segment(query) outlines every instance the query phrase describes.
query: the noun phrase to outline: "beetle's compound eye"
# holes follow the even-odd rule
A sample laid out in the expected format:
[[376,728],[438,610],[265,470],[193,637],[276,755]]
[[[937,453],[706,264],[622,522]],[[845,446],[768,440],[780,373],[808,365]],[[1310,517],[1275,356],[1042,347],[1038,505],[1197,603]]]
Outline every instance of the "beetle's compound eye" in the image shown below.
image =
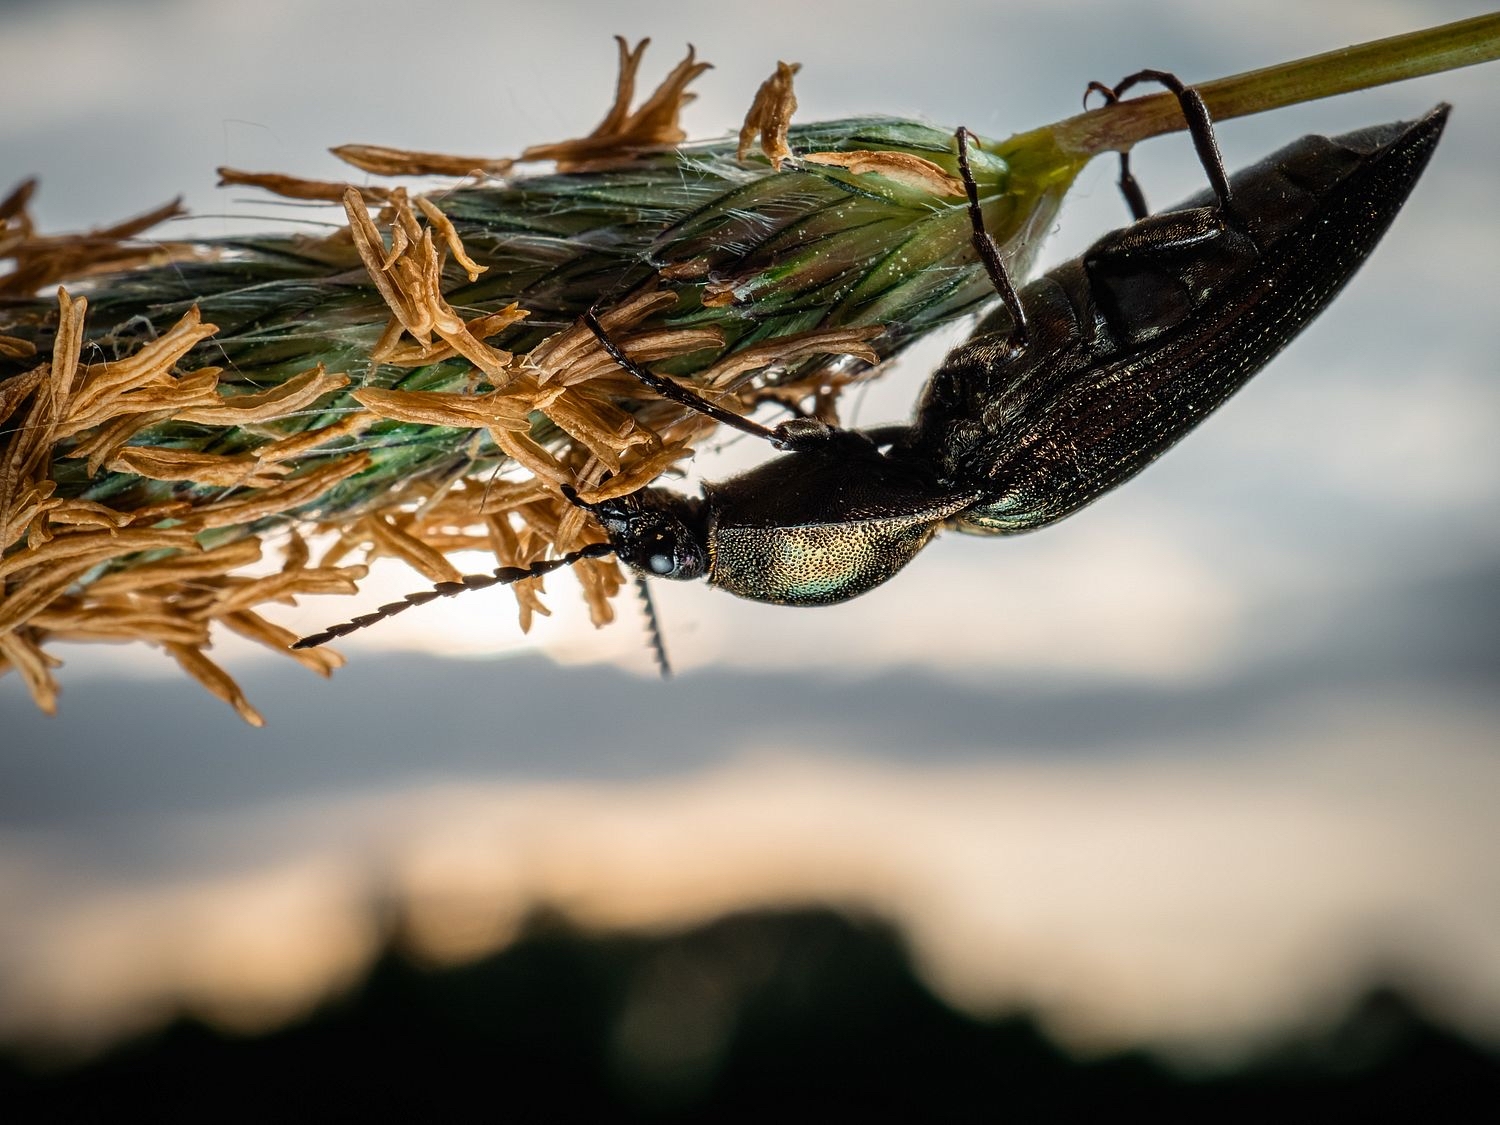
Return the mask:
[[623,555],[627,563],[656,576],[676,580],[690,580],[702,577],[707,569],[706,552],[688,527],[667,512],[648,511],[636,514],[636,525],[632,530],[636,539],[636,547]]
[[[681,521],[668,512],[648,510],[636,513],[630,527],[617,546],[617,551],[626,563],[654,576],[676,580],[690,580],[702,577],[706,570],[706,553],[690,529]],[[633,541],[627,544],[623,541],[628,538]]]
[[691,580],[703,577],[708,569],[706,534],[702,528],[702,503],[665,490],[649,489],[620,499],[599,504],[593,509],[605,528],[620,560],[640,572],[674,580]]

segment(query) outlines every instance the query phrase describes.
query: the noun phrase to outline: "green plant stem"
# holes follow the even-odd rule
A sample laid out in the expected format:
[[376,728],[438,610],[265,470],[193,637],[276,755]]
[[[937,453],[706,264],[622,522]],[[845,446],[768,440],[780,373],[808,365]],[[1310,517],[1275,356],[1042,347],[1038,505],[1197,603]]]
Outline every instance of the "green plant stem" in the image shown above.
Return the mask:
[[[1242,116],[1500,59],[1500,13],[1492,13],[1436,27],[1378,40],[1195,85],[1216,120]],[[1125,151],[1144,139],[1185,128],[1175,96],[1160,94],[1131,100],[1069,118],[1046,128],[1062,153],[1088,157],[1107,151]]]

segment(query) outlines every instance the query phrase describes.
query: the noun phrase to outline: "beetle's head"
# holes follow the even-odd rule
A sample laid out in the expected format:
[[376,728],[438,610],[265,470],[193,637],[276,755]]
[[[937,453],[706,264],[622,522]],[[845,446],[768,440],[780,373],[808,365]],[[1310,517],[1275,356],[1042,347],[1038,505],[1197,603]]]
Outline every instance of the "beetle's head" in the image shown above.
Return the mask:
[[704,501],[683,496],[664,489],[649,488],[623,497],[586,505],[603,526],[619,560],[643,575],[681,580],[704,578],[710,567],[709,535]]

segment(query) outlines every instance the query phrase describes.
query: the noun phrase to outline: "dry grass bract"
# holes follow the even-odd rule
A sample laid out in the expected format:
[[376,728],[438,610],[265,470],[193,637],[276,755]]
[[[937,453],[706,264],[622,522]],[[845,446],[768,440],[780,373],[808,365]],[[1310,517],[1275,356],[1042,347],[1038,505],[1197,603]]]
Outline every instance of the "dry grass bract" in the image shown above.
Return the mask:
[[712,64],[697,61],[693,48],[643,103],[632,111],[637,73],[650,38],[642,39],[632,50],[623,37],[616,36],[619,52],[619,72],[615,102],[599,125],[586,137],[526,148],[520,158],[527,161],[555,161],[559,172],[593,170],[629,161],[639,151],[672,147],[687,138],[679,122],[681,110],[695,98],[686,88]]
[[12,269],[0,275],[0,296],[29,296],[50,285],[195,256],[196,248],[188,244],[138,241],[138,236],[160,223],[184,215],[179,198],[152,211],[114,225],[82,233],[47,236],[37,234],[27,206],[36,188],[36,180],[25,180],[0,203],[0,261],[12,260]]
[[805,154],[801,159],[807,163],[841,167],[856,175],[879,175],[904,187],[931,195],[961,197],[966,193],[962,180],[950,174],[934,162],[911,153],[871,151],[847,151],[843,152],[822,152]]
[[370,173],[385,176],[504,176],[516,163],[512,158],[470,157],[399,149],[382,146],[349,144],[332,148],[331,152],[345,162]]
[[791,119],[798,105],[793,88],[793,78],[800,70],[802,64],[780,61],[775,73],[759,87],[739,134],[737,155],[739,160],[745,161],[756,138],[760,139],[762,152],[778,172],[784,161],[793,155],[787,140]]

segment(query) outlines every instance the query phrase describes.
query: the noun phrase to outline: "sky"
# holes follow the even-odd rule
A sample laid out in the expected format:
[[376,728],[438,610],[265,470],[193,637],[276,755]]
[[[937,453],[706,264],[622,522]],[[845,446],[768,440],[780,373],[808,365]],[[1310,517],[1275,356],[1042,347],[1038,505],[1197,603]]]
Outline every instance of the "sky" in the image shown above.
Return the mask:
[[[374,941],[370,897],[394,889],[423,906],[434,951],[457,958],[494,946],[529,904],[551,902],[598,926],[652,928],[747,905],[833,901],[897,919],[933,984],[976,1011],[1034,1005],[1070,1042],[1219,1052],[1327,1008],[1381,974],[1406,981],[1447,1018],[1500,1043],[1500,894],[1490,813],[1500,792],[1496,614],[1500,589],[1500,398],[1491,325],[1500,237],[1494,206],[1500,83],[1481,67],[1225,124],[1219,134],[1231,168],[1300,136],[1416,116],[1444,99],[1456,109],[1432,165],[1384,243],[1337,303],[1243,392],[1144,475],[1057,527],[1010,541],[941,538],[891,584],[844,606],[801,611],[743,603],[698,585],[655,587],[678,678],[657,683],[636,621],[592,631],[565,580],[551,580],[553,614],[522,639],[503,595],[424,607],[340,645],[352,662],[328,684],[231,640],[217,648],[270,723],[253,732],[149,652],[67,647],[61,715],[38,716],[13,676],[0,685],[0,1032],[99,1042],[182,1004],[239,1026],[298,1012],[357,973]],[[349,141],[499,155],[592,128],[613,91],[614,33],[654,37],[646,73],[663,74],[689,41],[713,63],[684,122],[692,136],[722,136],[777,60],[801,61],[799,121],[882,111],[1002,136],[1075,113],[1084,85],[1153,65],[1199,80],[1481,13],[1482,4],[1008,5],[763,2],[745,10],[678,3],[431,4],[260,4],[0,3],[0,181],[41,176],[36,212],[44,230],[80,229],[149,209],[180,192],[206,235],[261,229],[288,210],[213,182],[216,165],[341,178],[327,147]],[[1084,172],[1042,258],[1060,262],[1124,218],[1105,162]],[[859,405],[858,424],[902,419],[951,338],[915,348]],[[1134,168],[1156,204],[1197,191],[1202,173],[1181,136],[1143,144]],[[762,455],[744,441],[700,456],[703,477],[726,477]],[[282,616],[303,633],[349,616],[348,601],[323,600]],[[371,606],[423,583],[393,566],[361,597]]]

